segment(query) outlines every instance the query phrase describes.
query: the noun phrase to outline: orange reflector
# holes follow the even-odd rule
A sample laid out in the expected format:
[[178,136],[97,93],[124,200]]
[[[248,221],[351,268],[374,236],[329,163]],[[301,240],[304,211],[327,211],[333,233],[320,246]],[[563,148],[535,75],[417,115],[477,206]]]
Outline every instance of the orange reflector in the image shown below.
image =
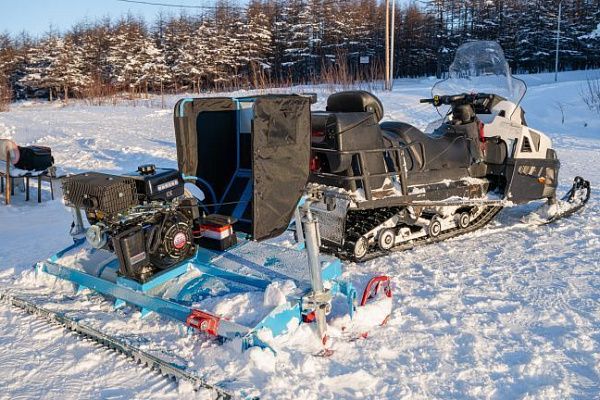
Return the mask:
[[544,184],[546,182],[546,178],[544,177],[540,177],[539,176],[538,181],[540,184]]

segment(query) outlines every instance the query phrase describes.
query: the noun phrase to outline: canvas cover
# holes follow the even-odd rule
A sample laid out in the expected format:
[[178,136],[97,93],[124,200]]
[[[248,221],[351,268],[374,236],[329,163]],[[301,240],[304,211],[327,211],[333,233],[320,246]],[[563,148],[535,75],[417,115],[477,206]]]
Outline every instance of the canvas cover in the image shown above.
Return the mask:
[[[240,201],[243,190],[235,191],[237,171],[241,167],[250,169],[251,195],[245,215],[250,222],[235,228],[250,234],[253,239],[258,241],[277,236],[286,230],[308,181],[310,153],[310,98],[296,95],[266,95],[255,97],[253,102],[251,132],[239,134],[241,113],[237,111],[236,99],[230,98],[206,98],[181,100],[175,107],[175,128],[179,169],[184,174],[201,178],[211,185],[219,201],[231,202],[231,193],[235,193]],[[223,210],[232,210],[224,205],[218,213],[226,214]],[[227,199],[222,198],[228,193]]]

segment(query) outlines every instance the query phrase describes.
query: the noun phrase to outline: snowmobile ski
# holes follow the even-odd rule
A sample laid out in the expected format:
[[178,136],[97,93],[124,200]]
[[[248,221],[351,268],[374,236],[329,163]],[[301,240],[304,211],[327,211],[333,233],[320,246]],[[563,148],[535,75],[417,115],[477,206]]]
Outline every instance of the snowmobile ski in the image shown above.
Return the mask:
[[523,219],[525,223],[536,225],[544,225],[549,224],[570,216],[583,209],[589,200],[591,195],[591,187],[589,182],[578,175],[574,180],[573,185],[565,195],[559,200],[545,204],[528,216]]

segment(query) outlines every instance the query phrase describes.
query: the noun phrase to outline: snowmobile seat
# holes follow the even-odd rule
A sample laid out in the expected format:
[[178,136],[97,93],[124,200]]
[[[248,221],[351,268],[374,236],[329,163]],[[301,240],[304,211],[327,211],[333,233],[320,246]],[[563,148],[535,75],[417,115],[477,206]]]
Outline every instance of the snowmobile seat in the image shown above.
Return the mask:
[[377,122],[382,120],[384,113],[383,103],[375,96],[367,91],[356,90],[354,91],[345,91],[333,94],[328,97],[326,111],[335,112],[369,112],[373,114]]
[[[462,125],[456,125],[444,124],[430,136],[410,124],[399,122],[385,122],[380,125],[382,130],[387,147],[397,147],[408,146],[408,150],[405,154],[407,166],[407,171],[409,183],[417,184],[434,182],[438,180],[449,179],[455,179],[466,176],[472,176],[469,170],[472,164],[481,161],[482,155],[479,144],[477,123],[470,123]],[[401,163],[396,152],[389,152],[388,157],[388,166],[399,172]]]

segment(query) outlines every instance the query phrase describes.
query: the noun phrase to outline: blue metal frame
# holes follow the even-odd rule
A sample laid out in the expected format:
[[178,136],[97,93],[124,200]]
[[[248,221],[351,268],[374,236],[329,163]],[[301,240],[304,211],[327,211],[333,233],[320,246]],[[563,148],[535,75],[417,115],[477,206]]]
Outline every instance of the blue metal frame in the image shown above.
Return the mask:
[[[242,218],[247,207],[250,202],[252,195],[252,173],[251,169],[241,168],[240,161],[240,149],[241,143],[240,139],[241,133],[241,114],[242,108],[241,103],[253,103],[256,99],[252,97],[246,97],[242,98],[231,98],[236,106],[236,169],[225,189],[220,199],[218,199],[214,190],[210,184],[202,178],[193,176],[184,176],[185,180],[195,179],[202,183],[207,189],[213,199],[213,203],[218,203],[213,208],[217,214],[221,206],[228,194],[233,184],[236,179],[248,179],[241,197],[232,214],[233,217],[242,222],[251,222],[247,219]],[[185,104],[193,102],[194,98],[186,98],[179,101],[178,116],[180,117],[185,115]]]
[[[109,263],[98,269],[97,276],[71,267],[60,264],[60,259],[68,252],[84,245],[85,239],[76,239],[73,244],[53,255],[48,259],[37,264],[38,270],[72,282],[80,288],[87,288],[115,299],[114,306],[118,308],[130,304],[140,308],[143,316],[153,312],[184,323],[193,310],[189,303],[180,300],[194,288],[198,288],[201,281],[210,278],[220,279],[229,288],[242,285],[248,289],[235,289],[230,292],[246,290],[264,290],[272,281],[226,270],[215,265],[212,261],[224,257],[235,261],[260,272],[263,267],[249,260],[239,259],[228,251],[222,252],[200,249],[193,258],[157,275],[147,282],[141,283],[119,276],[114,283],[101,277],[105,268],[118,268],[118,263]],[[218,335],[226,339],[241,337],[244,349],[251,346],[270,347],[265,343],[256,336],[261,329],[270,329],[274,337],[285,333],[293,320],[302,323],[302,297],[292,297],[284,304],[276,307],[254,326],[250,327],[223,319],[219,322]],[[341,263],[337,258],[323,265],[323,279],[328,282],[333,295],[341,294],[348,298],[349,311],[352,316],[355,306],[356,292],[350,283],[337,281],[342,272]],[[189,272],[193,268],[202,274],[186,284],[175,299],[168,299],[152,294],[154,289]],[[310,288],[303,287],[303,296],[309,293]],[[238,246],[248,243],[243,241]],[[297,282],[301,289],[303,285]]]
[[152,279],[144,283],[141,283],[121,276],[117,277],[117,284],[131,289],[136,291],[147,292],[154,288],[180,276],[184,274],[188,271],[188,266],[185,264],[181,264],[153,276]]
[[[241,197],[232,214],[233,217],[242,222],[250,222],[250,220],[242,218],[243,215],[250,202],[252,195],[252,169],[242,168],[240,160],[241,158],[240,152],[241,144],[240,138],[242,134],[241,129],[242,120],[241,119],[241,113],[242,109],[241,102],[252,103],[256,100],[253,98],[244,98],[240,99],[236,98],[232,98],[236,106],[236,169],[225,190],[219,203],[223,203],[236,179],[248,179]],[[216,210],[219,211],[220,205]]]

